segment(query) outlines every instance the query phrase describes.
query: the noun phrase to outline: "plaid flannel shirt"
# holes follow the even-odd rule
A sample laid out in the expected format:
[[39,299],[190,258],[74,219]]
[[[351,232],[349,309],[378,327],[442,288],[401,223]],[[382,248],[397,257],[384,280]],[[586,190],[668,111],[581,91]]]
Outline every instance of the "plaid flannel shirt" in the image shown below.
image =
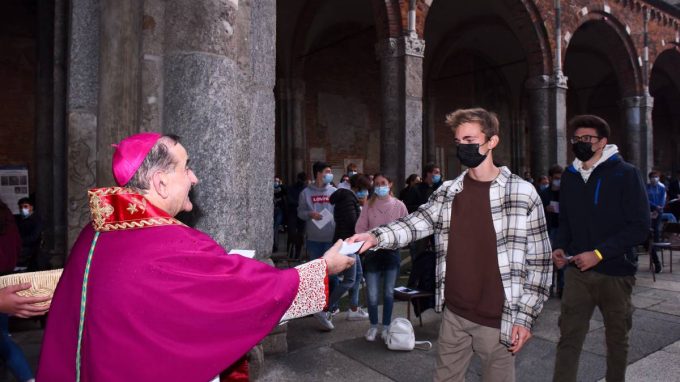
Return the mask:
[[[491,213],[496,237],[498,263],[505,296],[501,323],[500,342],[509,347],[511,343],[511,333],[513,325],[519,325],[531,330],[534,322],[549,295],[549,287],[552,277],[551,248],[547,232],[542,202],[533,185],[514,174],[506,167],[502,167],[499,176],[492,181],[490,188]],[[454,180],[443,183],[431,196],[426,204],[422,205],[414,212],[389,224],[378,227],[370,231],[377,238],[378,244],[377,248],[396,249],[433,234],[437,256],[436,275],[435,311],[442,312],[444,305],[444,284],[446,268],[446,253],[448,245],[452,203],[455,197],[463,188],[463,179],[467,170]]]

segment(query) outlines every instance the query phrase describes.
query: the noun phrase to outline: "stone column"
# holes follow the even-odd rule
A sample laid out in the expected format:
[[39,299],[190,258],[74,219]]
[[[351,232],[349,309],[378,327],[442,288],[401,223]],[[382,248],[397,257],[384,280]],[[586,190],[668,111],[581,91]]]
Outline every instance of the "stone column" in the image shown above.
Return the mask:
[[[65,110],[66,106],[65,73],[66,67],[64,62],[66,51],[67,15],[67,5],[65,0],[55,0],[38,2],[38,13],[39,25],[51,27],[38,28],[38,70],[36,102],[36,169],[39,186],[36,190],[36,207],[44,221],[44,246],[46,258],[40,260],[48,261],[53,254],[61,256],[65,253],[66,196],[65,171],[66,167],[65,140]],[[60,265],[62,259],[58,259],[56,265]],[[47,265],[41,262],[41,266]]]
[[66,68],[66,62],[68,31],[68,20],[69,2],[65,0],[55,0],[54,17],[53,84],[53,97],[52,134],[53,140],[52,181],[53,187],[51,191],[53,218],[52,216],[53,232],[53,245],[50,249],[53,255],[62,257],[52,264],[58,267],[62,266],[61,262],[67,253],[67,225],[66,202],[67,198],[66,171],[67,167],[66,148],[66,89],[67,85]]
[[640,111],[641,97],[637,96],[622,98],[621,103],[623,118],[623,124],[625,135],[625,145],[622,150],[625,160],[632,164],[642,171],[647,167],[643,167],[643,159],[642,146],[643,140],[640,122]]
[[165,30],[163,131],[180,135],[191,158],[200,182],[193,192],[195,211],[191,216],[197,228],[206,232],[227,248],[247,248],[256,250],[258,258],[268,257],[272,248],[273,185],[274,167],[274,107],[276,2],[272,0],[250,2],[197,0],[179,0],[166,3]]
[[552,158],[555,154],[554,145],[550,138],[551,134],[550,117],[550,78],[546,74],[528,79],[526,85],[529,95],[529,105],[528,109],[530,128],[530,164],[532,176],[536,180],[541,174],[546,174],[549,167],[552,163]]
[[556,74],[551,75],[550,86],[550,93],[549,114],[551,130],[550,140],[555,143],[552,147],[554,155],[552,162],[548,165],[557,164],[563,166],[567,166],[567,152],[569,149],[567,135],[567,109],[566,105],[567,95],[567,78],[562,73],[560,69]]
[[163,98],[163,53],[165,0],[145,0],[143,5],[142,32],[142,45],[141,80],[142,86],[141,90],[140,121],[140,131],[146,131],[162,132]]
[[54,207],[52,197],[53,188],[51,184],[53,168],[52,163],[54,159],[52,127],[53,101],[54,97],[53,88],[53,71],[54,55],[53,51],[54,41],[54,28],[50,27],[54,24],[54,1],[39,1],[37,5],[37,12],[38,24],[43,28],[37,28],[37,63],[38,67],[36,82],[35,111],[35,169],[38,188],[30,191],[35,192],[36,209],[40,214],[44,222],[43,238],[45,247],[50,249],[53,245],[54,231],[52,221]]
[[95,186],[96,176],[97,128],[97,117],[99,86],[98,82],[99,74],[100,13],[99,0],[71,0],[70,5],[70,32],[68,48],[67,103],[67,148],[68,161],[67,178],[68,250],[69,250],[83,226],[89,222],[90,218],[88,208],[87,189]]
[[414,33],[398,38],[388,38],[377,45],[377,54],[381,64],[382,116],[381,137],[381,170],[393,178],[393,183],[399,187],[404,184],[405,177],[412,173],[421,173],[423,132],[422,131],[422,63],[424,55],[425,43]]
[[[292,114],[291,117],[292,129],[291,133],[292,155],[292,162],[293,176],[302,171],[310,172],[305,166],[307,146],[305,122],[305,85],[303,79],[293,79],[291,83],[291,106],[290,110]],[[309,174],[310,178],[313,175]],[[291,180],[296,178],[291,178]]]
[[297,78],[282,78],[278,80],[279,119],[281,134],[278,138],[281,143],[282,160],[281,167],[281,174],[287,182],[293,183],[298,172],[304,171],[305,151],[304,108],[304,80]]
[[647,94],[640,97],[640,116],[641,140],[642,138],[641,147],[641,165],[640,170],[643,174],[643,178],[655,167],[653,149],[653,125],[652,114],[654,99],[648,94]]
[[529,95],[529,113],[532,175],[536,180],[541,175],[547,174],[549,167],[555,164],[566,165],[566,79],[562,76],[555,76],[541,75],[529,79],[526,85]]
[[[424,131],[423,135],[425,140],[423,147],[424,155],[423,155],[425,163],[436,163],[435,129],[437,125],[436,120],[436,112],[437,98],[433,96],[428,96],[425,103],[427,110],[427,118],[423,122],[423,127]],[[421,170],[418,174],[422,176],[422,165]],[[443,164],[437,164],[441,166]]]
[[139,132],[139,119],[141,80],[141,48],[142,2],[135,0],[101,0],[100,75],[97,146],[97,185],[102,186],[110,186],[115,184],[111,168],[113,149],[111,145],[132,134]]

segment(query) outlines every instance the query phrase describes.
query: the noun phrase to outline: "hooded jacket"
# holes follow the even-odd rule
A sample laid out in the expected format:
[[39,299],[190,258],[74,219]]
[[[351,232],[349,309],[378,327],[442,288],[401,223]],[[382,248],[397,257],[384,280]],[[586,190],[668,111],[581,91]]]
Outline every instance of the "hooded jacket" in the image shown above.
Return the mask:
[[560,193],[560,214],[559,233],[554,249],[562,249],[569,255],[575,255],[588,251],[598,250],[604,258],[592,269],[596,272],[614,276],[635,275],[637,268],[637,257],[634,247],[647,239],[650,222],[649,206],[644,183],[637,168],[625,162],[615,150],[615,146],[604,152],[610,155],[583,174],[581,162],[576,160],[562,175]]

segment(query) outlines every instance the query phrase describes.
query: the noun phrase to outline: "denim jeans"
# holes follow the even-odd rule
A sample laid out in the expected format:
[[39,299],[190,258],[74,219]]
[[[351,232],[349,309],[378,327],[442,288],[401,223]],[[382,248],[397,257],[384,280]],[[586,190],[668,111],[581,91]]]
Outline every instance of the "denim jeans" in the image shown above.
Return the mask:
[[[336,287],[333,290],[329,297],[329,305],[331,311],[337,306],[339,301],[344,293],[354,286],[357,279],[357,261],[355,264],[341,273],[343,277],[342,281],[338,283]],[[357,260],[357,255],[349,255]],[[358,268],[362,267],[359,263]]]
[[350,296],[350,307],[354,308],[359,306],[359,295],[361,283],[363,276],[363,269],[361,259],[357,255],[355,265],[356,269],[356,273],[355,282],[354,286],[350,288],[349,294]]
[[274,210],[273,227],[273,247],[277,249],[278,249],[279,239],[279,234],[278,232],[279,228],[283,223],[283,211],[279,208],[275,208]]
[[383,279],[383,313],[382,322],[384,326],[390,325],[394,301],[394,289],[400,266],[400,259],[399,252],[395,250],[379,250],[378,253],[366,259],[365,270],[364,274],[367,282],[368,306],[369,318],[371,325],[378,325],[378,304],[381,276]]
[[2,338],[0,340],[0,355],[5,361],[7,366],[18,381],[22,382],[34,378],[33,374],[21,348],[9,337],[8,328],[8,316],[5,314],[0,314],[0,330]]
[[[331,242],[322,242],[307,240],[306,243],[308,256],[310,261],[315,260],[322,257],[326,251],[332,247],[333,243]],[[329,275],[329,289],[331,295],[339,283],[338,275]],[[334,307],[329,305],[329,308],[334,308]]]

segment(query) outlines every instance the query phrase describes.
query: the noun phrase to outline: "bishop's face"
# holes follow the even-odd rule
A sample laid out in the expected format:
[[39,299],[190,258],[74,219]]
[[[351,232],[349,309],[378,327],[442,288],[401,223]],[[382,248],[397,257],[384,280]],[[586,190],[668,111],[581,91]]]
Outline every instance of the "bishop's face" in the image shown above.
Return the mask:
[[189,166],[189,158],[185,148],[180,143],[171,146],[169,150],[175,160],[175,168],[168,173],[168,208],[167,212],[173,217],[183,211],[191,211],[193,206],[189,198],[189,192],[192,186],[197,184],[198,180],[192,169]]

